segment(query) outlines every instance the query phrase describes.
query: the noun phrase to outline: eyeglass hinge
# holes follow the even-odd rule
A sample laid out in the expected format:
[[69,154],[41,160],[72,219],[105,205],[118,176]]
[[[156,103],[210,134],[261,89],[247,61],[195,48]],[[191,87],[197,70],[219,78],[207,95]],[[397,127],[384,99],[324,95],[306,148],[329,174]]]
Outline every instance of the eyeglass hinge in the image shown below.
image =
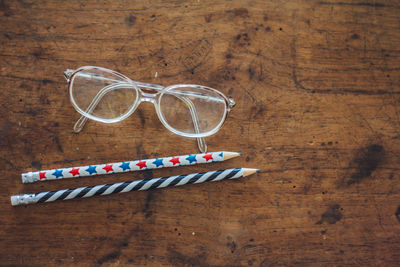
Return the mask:
[[68,83],[71,76],[74,71],[75,70],[67,69],[64,73],[64,76],[66,79]]
[[229,105],[230,110],[231,108],[235,107],[236,103],[233,98],[229,97],[228,99]]

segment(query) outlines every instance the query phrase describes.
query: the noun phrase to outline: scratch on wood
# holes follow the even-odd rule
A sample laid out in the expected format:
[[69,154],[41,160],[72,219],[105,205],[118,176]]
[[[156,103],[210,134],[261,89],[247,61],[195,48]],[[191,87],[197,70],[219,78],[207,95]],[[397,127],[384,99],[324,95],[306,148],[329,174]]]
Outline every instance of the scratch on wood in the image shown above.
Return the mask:
[[198,43],[193,46],[191,50],[187,52],[187,56],[181,58],[181,63],[185,66],[186,70],[191,72],[193,73],[195,69],[199,67],[205,60],[210,52],[212,48],[212,44],[207,40],[205,39],[201,39]]

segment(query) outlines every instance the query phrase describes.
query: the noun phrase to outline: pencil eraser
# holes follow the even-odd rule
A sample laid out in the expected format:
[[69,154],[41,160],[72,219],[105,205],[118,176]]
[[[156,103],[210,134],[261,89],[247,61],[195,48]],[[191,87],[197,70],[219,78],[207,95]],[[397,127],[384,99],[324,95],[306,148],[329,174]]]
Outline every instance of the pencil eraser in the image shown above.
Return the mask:
[[29,172],[27,173],[23,173],[21,174],[22,182],[23,183],[32,183],[38,180],[36,173],[37,172]]
[[19,200],[18,196],[12,196],[10,197],[11,203],[12,204],[10,205],[15,206],[19,204],[18,201],[19,203],[18,199]]

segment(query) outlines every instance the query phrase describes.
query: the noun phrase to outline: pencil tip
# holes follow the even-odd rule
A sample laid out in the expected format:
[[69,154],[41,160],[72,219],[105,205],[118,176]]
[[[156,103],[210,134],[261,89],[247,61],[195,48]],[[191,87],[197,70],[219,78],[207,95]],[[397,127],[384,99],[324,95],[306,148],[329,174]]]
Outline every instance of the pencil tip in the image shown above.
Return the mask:
[[241,156],[241,153],[239,152],[230,152],[224,151],[223,154],[223,160],[226,160],[240,156]]
[[243,177],[248,176],[252,174],[256,173],[260,171],[260,169],[244,168],[242,168],[243,172]]

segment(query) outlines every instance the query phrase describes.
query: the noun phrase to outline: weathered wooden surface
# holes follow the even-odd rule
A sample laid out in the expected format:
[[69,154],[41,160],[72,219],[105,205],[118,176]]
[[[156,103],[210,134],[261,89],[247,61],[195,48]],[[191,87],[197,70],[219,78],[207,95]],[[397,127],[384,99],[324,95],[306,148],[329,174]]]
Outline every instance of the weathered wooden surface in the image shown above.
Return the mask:
[[[89,1],[0,1],[0,74],[1,78],[0,109],[0,160],[2,172],[0,178],[0,265],[100,265],[104,264],[167,265],[251,265],[256,266],[309,264],[320,265],[396,265],[400,260],[400,197],[399,193],[400,117],[400,6],[398,1],[229,1],[159,1]],[[95,65],[114,69],[132,78],[166,85],[176,83],[197,83],[216,88],[236,99],[237,105],[221,130],[207,140],[210,151],[226,150],[243,152],[243,157],[219,164],[177,168],[137,173],[133,177],[155,177],[233,167],[257,167],[263,169],[260,174],[239,180],[38,205],[10,207],[10,195],[129,180],[133,174],[88,178],[22,185],[19,174],[26,171],[197,152],[196,141],[170,134],[159,122],[152,105],[143,104],[136,113],[122,123],[107,125],[90,121],[82,133],[73,135],[72,128],[79,116],[70,103],[63,75],[64,69]]]

